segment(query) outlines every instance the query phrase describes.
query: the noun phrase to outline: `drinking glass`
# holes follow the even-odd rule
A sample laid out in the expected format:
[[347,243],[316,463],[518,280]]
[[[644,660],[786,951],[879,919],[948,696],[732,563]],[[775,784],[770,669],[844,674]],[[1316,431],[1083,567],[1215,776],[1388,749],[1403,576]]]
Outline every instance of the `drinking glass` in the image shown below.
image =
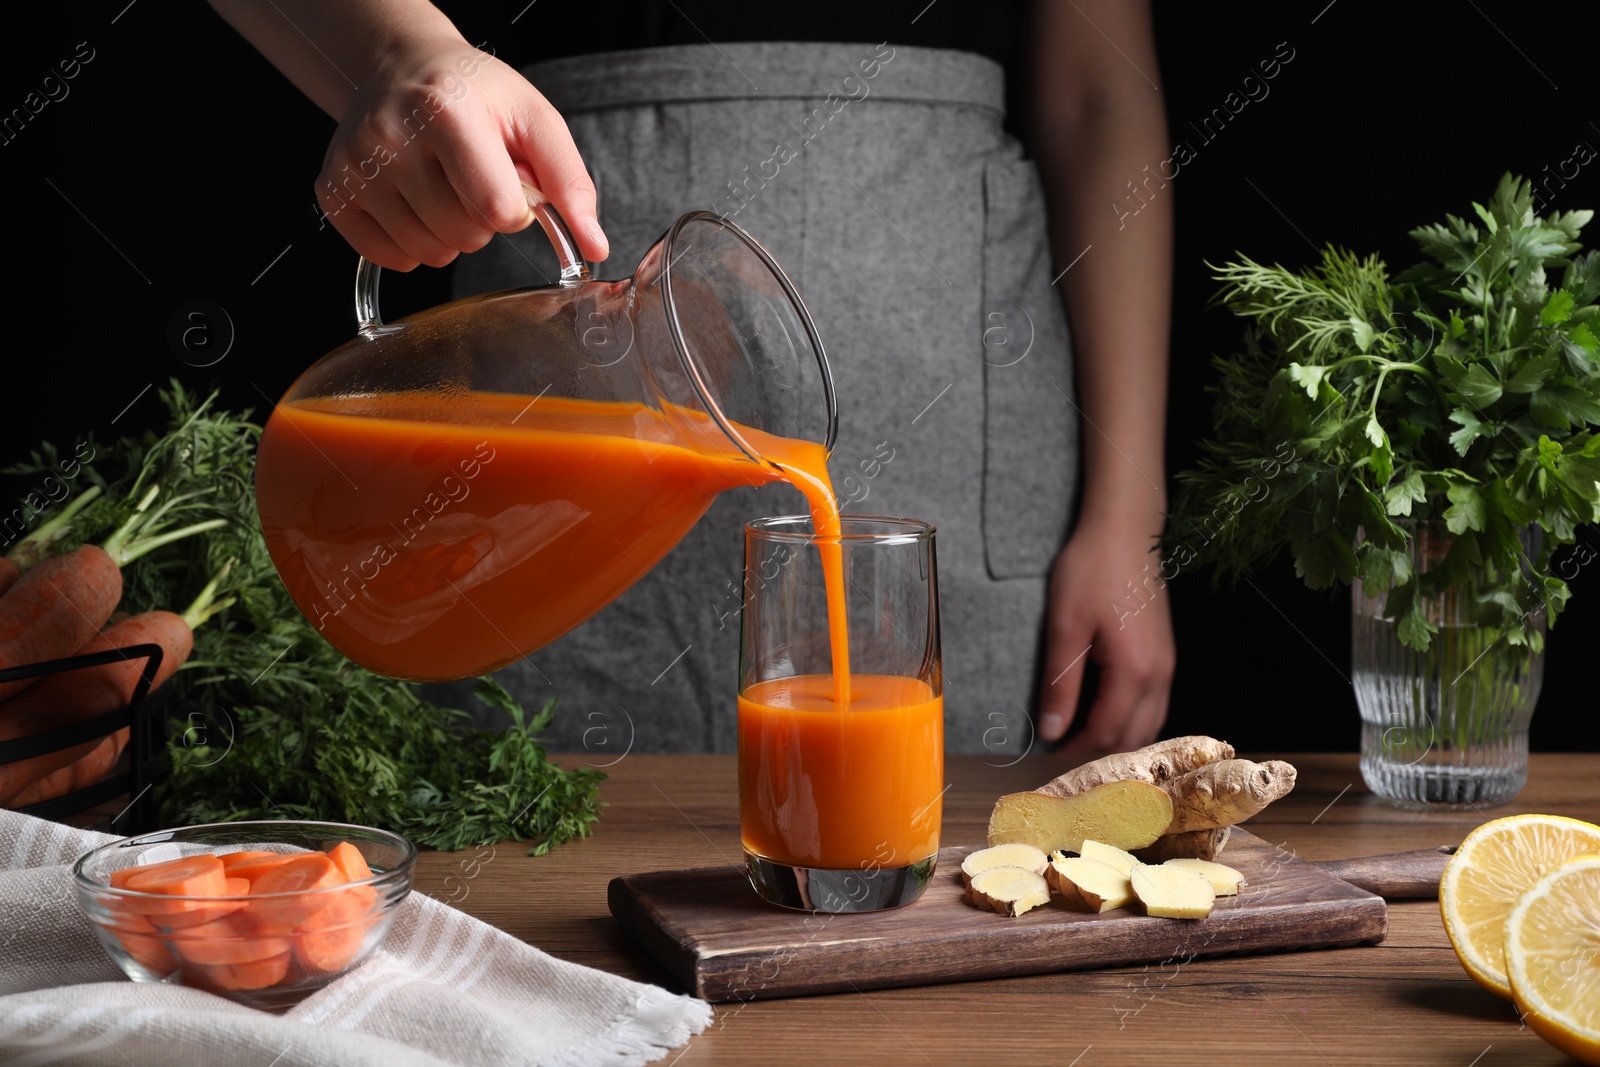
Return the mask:
[[[937,865],[943,784],[943,707],[934,527],[916,519],[845,515],[838,538],[818,538],[806,516],[775,517],[747,523],[738,707],[738,739],[741,835],[751,883],[764,900],[788,907],[823,912],[864,912],[906,905],[921,895]],[[848,674],[835,661],[834,647],[848,654]]]

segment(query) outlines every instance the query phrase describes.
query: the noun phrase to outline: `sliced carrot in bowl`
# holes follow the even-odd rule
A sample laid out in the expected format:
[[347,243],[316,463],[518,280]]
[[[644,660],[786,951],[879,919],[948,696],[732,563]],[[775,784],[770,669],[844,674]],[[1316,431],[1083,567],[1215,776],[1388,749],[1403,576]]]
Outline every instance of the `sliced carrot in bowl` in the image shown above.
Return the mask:
[[226,990],[243,990],[262,989],[280,983],[287,975],[291,954],[287,950],[278,955],[260,960],[212,965],[189,964],[184,967],[184,978],[200,985],[207,985]]
[[318,851],[299,855],[264,872],[252,882],[250,896],[263,898],[249,901],[245,912],[246,920],[259,935],[287,935],[331,903],[334,895],[315,891],[343,884],[344,880],[338,869],[327,856]]
[[[350,842],[341,842],[326,853],[348,882],[357,882],[372,878],[373,874],[363,855]],[[361,886],[350,889],[349,894],[359,900],[362,908],[366,910],[372,909],[376,905],[377,894],[373,887]]]
[[[334,900],[301,926],[301,933],[294,939],[293,948],[295,959],[310,972],[336,972],[348,966],[360,952],[368,932],[379,919],[355,889],[333,894]],[[370,893],[370,887],[360,887]]]
[[342,842],[325,852],[347,881],[354,882],[370,878],[374,875],[364,857],[356,847],[348,842]]
[[122,911],[113,915],[111,922],[101,924],[122,946],[133,959],[146,970],[159,977],[165,977],[177,968],[178,963],[164,938],[157,936],[155,927],[144,917],[136,913]]
[[199,898],[224,896],[227,890],[227,879],[219,858],[210,854],[199,854],[139,868],[117,888],[152,895],[144,898],[127,898],[123,905],[129,910],[165,917],[215,908]]
[[[214,905],[197,901],[190,910],[156,915],[154,920],[157,926],[164,930],[177,930],[207,924],[245,908],[246,901],[242,899],[219,899]],[[249,893],[250,883],[243,878],[226,878],[222,897],[243,898]]]
[[274,937],[259,937],[250,923],[243,921],[236,915],[228,915],[209,923],[176,931],[171,938],[173,948],[187,963],[207,965],[245,964],[270,959],[289,951],[291,947],[289,939]]
[[253,882],[268,870],[306,853],[248,852],[240,852],[221,856],[225,871],[229,877],[240,877]]

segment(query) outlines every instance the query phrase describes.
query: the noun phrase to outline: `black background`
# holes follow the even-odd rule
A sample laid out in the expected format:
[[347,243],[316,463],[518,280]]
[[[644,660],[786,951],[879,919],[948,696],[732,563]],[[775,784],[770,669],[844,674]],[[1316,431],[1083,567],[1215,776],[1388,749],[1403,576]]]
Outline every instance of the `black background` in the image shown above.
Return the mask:
[[[14,457],[43,437],[67,444],[92,434],[101,441],[154,424],[162,412],[150,385],[174,376],[196,389],[219,385],[229,406],[264,410],[308,363],[354,333],[349,298],[355,256],[333,229],[319,227],[310,189],[333,125],[200,3],[47,4],[9,13],[0,46],[0,114],[11,112],[86,41],[95,57],[0,153],[5,235],[5,354],[0,382],[0,457]],[[1406,230],[1487,198],[1503,170],[1547,178],[1584,142],[1600,148],[1600,111],[1586,85],[1600,13],[1595,6],[1478,2],[1405,4],[1353,0],[1207,5],[1165,0],[1156,6],[1161,73],[1173,136],[1198,152],[1166,190],[1179,210],[1168,466],[1190,466],[1210,413],[1208,355],[1235,345],[1239,330],[1227,314],[1204,309],[1213,287],[1204,264],[1241,252],[1298,267],[1325,241],[1381,255],[1396,269],[1417,258]],[[1308,593],[1282,559],[1248,585],[1214,590],[1203,575],[1185,575],[1171,586],[1180,655],[1169,730],[1218,733],[1249,749],[1355,749],[1359,730],[1349,681],[1348,596]],[[1536,749],[1600,750],[1600,723],[1587,666],[1600,631],[1600,579],[1584,571],[1549,644],[1545,686],[1532,731]],[[224,307],[235,331],[227,357],[203,370],[181,362],[167,343],[169,317],[192,299]],[[1262,100],[1251,103],[1207,143],[1188,127],[1222,103],[1284,41],[1295,51]],[[390,316],[446,300],[447,272],[424,270],[384,280]],[[1600,205],[1600,159],[1548,198],[1560,210]],[[509,23],[526,1],[480,5],[475,24]]]

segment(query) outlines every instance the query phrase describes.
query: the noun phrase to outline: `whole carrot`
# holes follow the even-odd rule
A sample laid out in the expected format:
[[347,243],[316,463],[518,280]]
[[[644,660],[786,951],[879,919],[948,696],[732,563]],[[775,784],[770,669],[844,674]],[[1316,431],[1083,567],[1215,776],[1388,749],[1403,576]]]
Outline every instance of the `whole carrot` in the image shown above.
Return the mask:
[[101,739],[87,754],[33,782],[14,797],[10,806],[20,809],[60,797],[95,784],[114,767],[129,738],[129,728],[125,727],[113,734]]
[[[71,724],[129,704],[143,672],[145,659],[130,657],[107,664],[53,674],[15,698],[0,705],[0,741],[28,736]],[[193,647],[193,628],[232,602],[231,598],[213,604],[217,586],[228,570],[224,568],[182,616],[168,611],[147,612],[116,623],[91,638],[79,651],[84,654],[149,643],[161,645],[164,654],[152,685],[152,691],[171,677],[188,657]],[[0,765],[0,806],[17,806],[17,796],[35,782],[91,754],[105,739],[94,739],[78,746]]]
[[[0,741],[36,734],[68,725],[128,705],[146,662],[142,657],[54,674],[10,701],[0,705]],[[140,643],[158,643],[165,653],[151,689],[169,679],[192,650],[192,632],[181,617],[171,612],[152,612],[125,620],[96,635],[79,650],[84,655]],[[74,747],[0,765],[0,805],[21,806],[16,796],[34,781],[52,773],[91,753],[103,739],[97,738]]]
[[[115,559],[98,546],[86,545],[62,555],[48,559],[29,570],[0,599],[0,668],[14,667],[73,655],[91,639],[111,615],[122,595],[122,578]],[[32,686],[37,678],[0,683],[0,701]]]

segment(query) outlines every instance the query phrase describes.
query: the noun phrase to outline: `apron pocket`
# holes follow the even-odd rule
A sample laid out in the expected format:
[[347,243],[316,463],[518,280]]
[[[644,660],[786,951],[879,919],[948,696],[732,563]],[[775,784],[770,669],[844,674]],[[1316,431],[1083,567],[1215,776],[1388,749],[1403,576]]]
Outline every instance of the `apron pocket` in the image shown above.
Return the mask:
[[992,579],[1038,577],[1047,574],[1066,537],[1071,520],[1078,466],[1078,416],[1074,405],[1070,338],[1059,290],[1053,285],[1043,193],[1034,162],[1019,159],[987,163],[984,174],[983,318],[981,323],[985,405],[984,436],[983,528],[987,571]]

